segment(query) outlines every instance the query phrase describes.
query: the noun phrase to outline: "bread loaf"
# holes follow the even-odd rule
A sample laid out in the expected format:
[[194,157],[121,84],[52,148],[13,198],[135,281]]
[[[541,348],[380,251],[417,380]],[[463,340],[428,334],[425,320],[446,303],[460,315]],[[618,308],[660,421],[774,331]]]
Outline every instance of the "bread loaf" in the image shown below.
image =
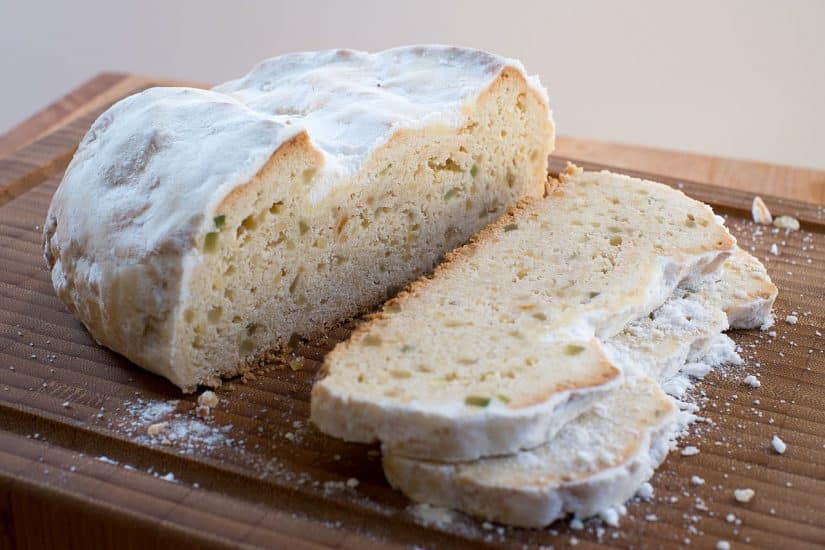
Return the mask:
[[736,244],[710,208],[664,185],[606,173],[583,173],[571,168],[557,192],[545,199],[528,201],[480,233],[471,243],[448,256],[431,277],[419,280],[354,333],[349,341],[338,345],[325,359],[324,376],[313,388],[311,418],[324,432],[350,441],[381,441],[386,449],[398,455],[445,461],[471,460],[484,456],[507,454],[546,443],[563,424],[592,405],[594,399],[619,381],[620,371],[606,359],[597,338],[614,336],[629,322],[660,306],[680,282],[717,269]]
[[284,346],[293,335],[312,336],[337,321],[384,300],[392,292],[433,267],[439,259],[525,196],[541,196],[545,190],[547,156],[553,146],[553,126],[544,89],[518,62],[475,50],[435,46],[398,48],[374,54],[345,50],[287,55],[262,62],[246,76],[208,91],[186,88],[153,88],[122,100],[100,116],[83,139],[53,199],[44,228],[45,253],[56,292],[97,341],[188,391],[240,372],[265,351]]

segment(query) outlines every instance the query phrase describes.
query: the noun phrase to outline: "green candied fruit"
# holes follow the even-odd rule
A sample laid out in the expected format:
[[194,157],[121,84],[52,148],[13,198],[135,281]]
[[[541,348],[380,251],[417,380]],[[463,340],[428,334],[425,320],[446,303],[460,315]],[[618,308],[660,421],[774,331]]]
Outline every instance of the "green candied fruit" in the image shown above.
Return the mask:
[[472,395],[465,398],[465,404],[469,406],[486,407],[490,404],[491,400],[489,397],[485,397]]
[[219,230],[222,229],[225,224],[225,215],[219,215],[213,219],[215,227]]
[[600,292],[595,291],[591,291],[590,293],[589,291],[589,298],[592,299],[600,295]]
[[208,253],[214,252],[217,248],[218,236],[218,232],[210,232],[205,235],[204,247],[204,251]]
[[514,223],[512,223],[504,226],[504,231],[507,232],[512,231],[518,229],[518,224]]
[[581,353],[585,350],[585,346],[570,344],[565,347],[564,352],[567,355],[573,356]]
[[496,397],[498,400],[505,404],[509,404],[510,400],[510,398],[508,396],[500,394],[496,395]]
[[371,346],[373,347],[382,345],[382,339],[377,335],[373,334],[369,334],[364,337],[362,342],[366,346]]
[[476,177],[478,173],[478,166],[474,164],[471,168],[470,173],[472,177]]
[[457,188],[454,188],[449,190],[444,194],[444,201],[449,200],[459,193]]

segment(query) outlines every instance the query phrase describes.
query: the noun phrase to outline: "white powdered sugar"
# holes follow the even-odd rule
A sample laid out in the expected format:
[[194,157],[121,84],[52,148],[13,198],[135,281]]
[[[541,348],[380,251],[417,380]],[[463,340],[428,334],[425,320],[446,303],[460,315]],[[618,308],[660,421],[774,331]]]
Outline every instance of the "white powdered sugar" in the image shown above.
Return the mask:
[[454,513],[449,509],[431,505],[424,503],[413,505],[407,508],[413,516],[422,524],[427,525],[443,526],[452,522],[454,518]]
[[713,339],[706,355],[701,360],[686,363],[682,371],[662,384],[664,390],[670,395],[678,399],[684,398],[688,391],[693,385],[693,379],[703,379],[711,370],[718,369],[724,365],[730,365],[737,366],[743,364],[743,360],[737,351],[735,342],[726,335],[718,334]]

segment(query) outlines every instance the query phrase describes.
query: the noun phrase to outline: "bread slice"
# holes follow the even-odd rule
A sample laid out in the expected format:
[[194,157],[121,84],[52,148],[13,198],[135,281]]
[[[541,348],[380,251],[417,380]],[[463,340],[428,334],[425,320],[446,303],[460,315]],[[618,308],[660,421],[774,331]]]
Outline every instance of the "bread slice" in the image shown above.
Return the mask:
[[712,303],[722,308],[726,313],[730,327],[736,329],[749,329],[770,326],[773,322],[771,311],[779,290],[771,280],[765,268],[758,259],[737,246],[732,257],[725,263],[717,281],[709,286],[709,290],[712,294],[706,298]]
[[614,336],[630,321],[660,306],[680,281],[716,269],[734,247],[734,240],[709,208],[664,185],[607,173],[585,173],[571,168],[561,188],[547,199],[527,202],[479,234],[470,244],[449,255],[432,277],[419,280],[326,357],[323,377],[313,388],[311,418],[323,432],[351,441],[381,441],[386,449],[398,455],[445,461],[471,460],[484,456],[506,454],[545,443],[571,418],[587,409],[598,395],[618,383],[620,371],[607,360],[596,338]]
[[619,334],[604,343],[608,353],[627,373],[624,387],[611,392],[591,410],[566,425],[552,441],[537,448],[512,455],[456,464],[416,460],[385,452],[383,459],[385,475],[390,483],[414,500],[459,509],[482,518],[520,526],[541,527],[569,513],[585,518],[623,503],[631,497],[665,457],[676,425],[674,404],[662,393],[654,379],[661,381],[670,376],[687,361],[701,358],[728,323],[721,308],[723,303],[732,311],[763,311],[763,318],[747,317],[762,322],[771,316],[760,305],[764,297],[758,292],[745,296],[736,289],[752,277],[748,274],[759,261],[738,250],[724,265],[721,280],[710,276],[693,290],[678,289],[670,299],[650,316],[637,319]]
[[729,328],[747,329],[761,326],[772,319],[771,310],[778,292],[760,261],[737,246],[732,255],[726,260],[718,274],[713,274],[690,286],[677,288],[671,298],[648,316],[632,322],[621,332],[606,342],[605,348],[610,359],[624,370],[633,369],[661,381],[670,378],[687,362],[697,361],[707,354],[714,337]]
[[528,76],[519,62],[472,49],[415,46],[371,54],[348,50],[293,54],[264,61],[244,77],[209,91],[186,88],[153,88],[120,101],[98,118],[82,141],[54,197],[44,227],[45,253],[56,292],[99,342],[189,391],[239,372],[267,350],[284,346],[293,334],[308,336],[382,301],[412,279],[432,269],[439,259],[524,197],[544,195],[547,160],[555,136],[546,94],[536,78]]
[[542,527],[569,513],[585,518],[627,501],[666,457],[677,420],[677,407],[652,378],[628,376],[620,388],[611,392],[589,411],[564,427],[549,444],[515,454],[464,463],[437,463],[384,454],[383,461],[385,475],[392,486],[401,490],[414,500],[455,509],[489,520],[522,527]]

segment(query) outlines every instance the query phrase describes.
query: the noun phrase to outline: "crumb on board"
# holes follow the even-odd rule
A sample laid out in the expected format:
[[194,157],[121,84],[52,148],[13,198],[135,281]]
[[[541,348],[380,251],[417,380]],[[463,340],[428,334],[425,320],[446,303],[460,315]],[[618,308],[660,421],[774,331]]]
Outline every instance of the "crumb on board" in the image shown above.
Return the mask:
[[198,398],[198,404],[202,406],[210,407],[211,408],[215,407],[219,404],[219,400],[216,394],[212,390],[207,390],[202,393]]
[[681,455],[687,457],[696,455],[700,453],[700,451],[697,447],[691,445],[684,447],[681,451]]
[[761,383],[755,375],[749,374],[744,378],[743,383],[753,388],[759,388],[761,385]]
[[781,438],[774,434],[771,441],[771,445],[774,451],[779,454],[784,454],[786,450],[787,446]]
[[770,225],[773,220],[772,216],[768,208],[760,196],[755,196],[752,203],[752,217],[755,223],[766,225]]
[[167,428],[169,424],[168,422],[159,422],[148,425],[147,432],[148,435],[154,437],[158,435],[164,431]]
[[773,226],[782,229],[786,229],[792,231],[796,231],[800,229],[800,225],[799,221],[795,218],[788,216],[785,215],[776,217],[773,221]]
[[793,325],[797,324],[798,320],[798,318],[796,315],[790,314],[791,315],[787,315],[785,319],[786,323]]
[[742,503],[747,503],[751,501],[755,494],[755,490],[748,488],[738,489],[734,490],[734,497],[737,502]]

